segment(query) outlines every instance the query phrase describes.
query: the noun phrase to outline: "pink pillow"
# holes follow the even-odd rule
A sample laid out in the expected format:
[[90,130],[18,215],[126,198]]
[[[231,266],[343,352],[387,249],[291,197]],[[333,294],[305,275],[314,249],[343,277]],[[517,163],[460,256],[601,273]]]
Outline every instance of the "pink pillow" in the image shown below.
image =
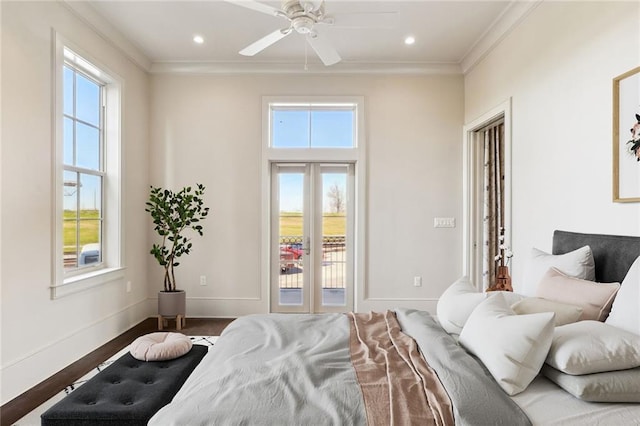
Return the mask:
[[583,311],[580,320],[589,320],[604,321],[607,317],[610,311],[614,299],[620,287],[620,283],[599,283],[571,277],[565,275],[556,268],[550,268],[546,273],[538,284],[536,296],[542,298],[558,302],[572,304],[582,307]]
[[142,361],[159,361],[168,360],[180,357],[189,352],[192,346],[191,340],[186,336],[180,333],[164,332],[156,332],[141,336],[134,340],[130,347],[130,352],[133,357]]

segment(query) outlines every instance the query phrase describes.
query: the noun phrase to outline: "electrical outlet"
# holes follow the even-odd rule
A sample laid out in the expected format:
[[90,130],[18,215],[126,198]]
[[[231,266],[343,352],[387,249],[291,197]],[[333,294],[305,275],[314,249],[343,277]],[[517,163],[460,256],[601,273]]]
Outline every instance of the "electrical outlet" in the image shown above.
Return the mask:
[[420,276],[415,276],[414,278],[413,285],[416,287],[421,287],[422,285],[422,277]]
[[451,217],[438,217],[434,218],[434,227],[437,228],[454,228],[455,226],[455,218]]
[[131,281],[127,281],[126,284],[126,291],[127,293],[131,292]]
[[206,286],[207,284],[206,276],[205,275],[201,275],[200,278],[200,285],[202,286]]

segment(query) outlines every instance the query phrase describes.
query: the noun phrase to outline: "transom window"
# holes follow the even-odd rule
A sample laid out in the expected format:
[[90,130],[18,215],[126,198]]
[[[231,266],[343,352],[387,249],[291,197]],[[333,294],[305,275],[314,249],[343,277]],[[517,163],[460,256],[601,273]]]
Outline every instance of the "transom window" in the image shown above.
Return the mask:
[[356,148],[356,104],[318,104],[271,104],[270,108],[271,136],[270,134],[271,147],[276,148]]

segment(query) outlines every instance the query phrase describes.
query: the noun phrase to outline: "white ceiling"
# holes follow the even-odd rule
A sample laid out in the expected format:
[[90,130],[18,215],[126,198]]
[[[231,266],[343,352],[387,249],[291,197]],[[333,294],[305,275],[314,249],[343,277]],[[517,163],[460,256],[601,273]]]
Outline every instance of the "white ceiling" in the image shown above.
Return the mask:
[[[110,25],[101,25],[102,31],[112,33],[111,38],[147,69],[154,71],[206,68],[225,70],[235,68],[248,70],[284,67],[303,70],[306,58],[310,67],[324,72],[363,69],[447,70],[451,72],[462,72],[479,56],[478,50],[484,46],[486,50],[526,13],[534,2],[492,1],[440,1],[424,0],[402,1],[364,1],[325,0],[325,13],[339,18],[341,14],[352,12],[397,12],[389,23],[393,28],[374,29],[370,28],[351,29],[316,25],[315,29],[330,41],[342,58],[342,62],[330,67],[324,67],[300,34],[293,33],[252,57],[240,56],[238,51],[260,38],[279,28],[285,28],[289,25],[285,19],[265,14],[220,0],[180,1],[171,0],[151,1],[121,1],[89,0],[90,7],[79,7],[78,2],[67,1],[68,5],[90,21],[96,21],[96,15],[103,17]],[[201,46],[191,40],[195,34],[203,35],[205,42]],[[403,41],[410,34],[417,40],[413,46],[406,46]],[[280,1],[263,1],[279,9]]]

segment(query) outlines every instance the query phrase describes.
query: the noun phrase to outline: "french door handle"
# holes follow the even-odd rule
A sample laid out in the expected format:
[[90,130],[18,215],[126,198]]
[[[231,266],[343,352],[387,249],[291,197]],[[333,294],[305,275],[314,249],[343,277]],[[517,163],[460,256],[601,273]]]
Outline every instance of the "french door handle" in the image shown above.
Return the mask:
[[306,255],[309,255],[310,253],[310,248],[311,250],[310,243],[310,237],[307,237],[306,240],[305,245],[303,248],[304,251]]

